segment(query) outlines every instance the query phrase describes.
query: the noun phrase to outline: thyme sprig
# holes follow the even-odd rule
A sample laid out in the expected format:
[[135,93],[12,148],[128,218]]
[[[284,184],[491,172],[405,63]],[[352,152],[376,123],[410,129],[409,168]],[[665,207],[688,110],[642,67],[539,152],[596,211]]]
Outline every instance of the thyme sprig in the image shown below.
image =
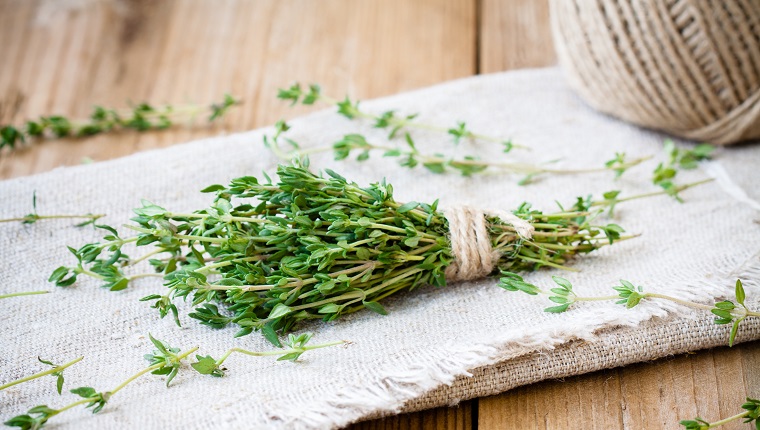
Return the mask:
[[[104,230],[108,233],[103,238],[104,242],[99,242],[87,244],[77,249],[67,247],[77,260],[77,264],[73,266],[60,266],[53,271],[48,280],[60,287],[67,287],[75,283],[79,275],[84,275],[103,281],[102,287],[114,291],[119,291],[125,289],[130,281],[146,277],[162,277],[160,273],[144,273],[128,276],[123,273],[122,268],[130,264],[129,256],[123,253],[121,249],[125,244],[138,242],[138,236],[124,239],[120,237],[116,229],[107,225],[95,225],[95,228]],[[104,251],[112,253],[106,258],[98,258]]]
[[457,121],[456,125],[447,127],[417,122],[418,113],[399,116],[396,110],[386,111],[380,114],[375,114],[364,111],[359,108],[360,101],[352,101],[348,96],[342,100],[337,99],[323,95],[320,86],[316,84],[308,85],[307,89],[302,88],[300,83],[295,83],[288,88],[279,88],[277,98],[291,102],[291,106],[300,102],[303,105],[312,105],[319,102],[336,107],[339,114],[349,119],[355,119],[359,118],[371,121],[375,128],[385,129],[389,131],[388,138],[392,139],[404,131],[411,129],[423,129],[447,134],[452,137],[454,144],[458,144],[463,139],[495,143],[500,145],[504,153],[509,153],[513,148],[530,149],[525,145],[515,144],[512,140],[473,132],[469,129],[464,121]]
[[24,224],[32,224],[40,220],[53,219],[85,219],[84,222],[77,224],[77,226],[82,226],[91,224],[95,222],[106,215],[102,214],[63,214],[41,215],[34,213],[31,214],[28,214],[22,217],[17,217],[0,219],[0,223],[15,222],[20,222]]
[[747,397],[745,402],[740,407],[745,410],[737,414],[711,423],[699,417],[697,417],[692,420],[683,420],[679,422],[686,430],[706,430],[727,424],[737,420],[743,420],[742,423],[748,423],[755,422],[755,427],[760,426],[760,400]]
[[2,219],[0,219],[0,223],[16,222],[20,222],[23,224],[33,224],[40,220],[51,219],[85,219],[85,221],[75,225],[79,227],[94,224],[99,219],[105,216],[104,214],[93,214],[89,213],[85,214],[63,214],[39,215],[37,209],[37,196],[35,190],[32,197],[32,212],[22,217],[17,217]]
[[85,137],[113,131],[129,129],[139,131],[156,130],[165,129],[180,121],[188,121],[205,112],[208,116],[208,122],[215,121],[225,115],[232,107],[242,102],[226,93],[222,101],[208,106],[190,105],[176,106],[170,105],[156,106],[146,103],[140,103],[126,110],[118,110],[95,106],[87,120],[72,120],[62,116],[45,116],[26,121],[23,126],[4,125],[0,126],[0,150],[6,148],[13,150],[19,145],[37,139],[48,138]]
[[672,140],[668,139],[664,141],[663,149],[667,158],[664,162],[660,163],[653,171],[652,182],[660,187],[679,202],[684,201],[680,198],[678,186],[674,183],[674,179],[680,170],[691,170],[697,167],[699,162],[710,159],[715,150],[714,146],[707,144],[700,144],[691,149],[680,148],[676,146]]
[[136,373],[111,390],[99,392],[92,387],[82,386],[69,391],[82,398],[58,409],[51,408],[46,405],[40,405],[29,409],[27,413],[13,417],[4,423],[7,426],[20,428],[24,430],[33,430],[41,428],[53,417],[70,409],[83,405],[87,408],[92,408],[93,413],[99,413],[112,398],[116,394],[136,379],[148,373],[160,375],[168,375],[166,387],[177,373],[184,359],[196,351],[198,346],[181,353],[179,349],[171,347],[149,335],[151,341],[158,350],[145,356],[151,365]]
[[624,305],[628,308],[633,308],[643,300],[660,299],[665,300],[694,309],[711,311],[715,316],[714,324],[732,324],[729,339],[729,346],[733,346],[739,325],[748,317],[760,317],[760,312],[752,311],[745,306],[745,292],[741,280],[737,280],[735,286],[735,302],[726,300],[707,305],[663,294],[643,291],[643,287],[637,286],[626,280],[620,280],[621,285],[613,287],[617,294],[606,296],[587,297],[579,296],[574,292],[572,284],[567,279],[557,276],[552,276],[552,279],[557,286],[547,291],[525,281],[518,274],[502,270],[503,277],[499,281],[499,287],[509,291],[521,291],[531,295],[547,295],[550,300],[558,305],[544,309],[545,312],[556,313],[565,312],[574,303],[586,301],[605,301],[616,300],[616,303]]
[[[98,413],[103,409],[113,396],[135,380],[146,374],[167,375],[166,386],[168,387],[180,370],[184,359],[196,352],[199,348],[195,347],[181,353],[179,348],[174,348],[149,334],[149,339],[156,349],[143,357],[149,362],[149,366],[132,375],[112,390],[99,392],[93,388],[86,386],[76,388],[69,391],[81,398],[57,410],[44,405],[39,405],[29,409],[27,413],[13,417],[4,423],[7,426],[20,428],[24,430],[35,430],[41,428],[53,417],[67,410],[83,405],[87,408],[92,408],[92,413]],[[226,370],[221,366],[232,353],[239,353],[251,356],[280,356],[277,360],[297,361],[304,352],[311,350],[350,343],[346,341],[329,342],[317,345],[307,345],[312,337],[312,333],[304,333],[297,336],[291,334],[286,341],[288,349],[260,352],[256,352],[238,348],[231,348],[218,361],[209,356],[196,355],[197,361],[191,364],[192,368],[200,374],[222,377]],[[68,363],[40,373],[0,386],[0,390],[24,382],[50,374],[57,376],[57,390],[60,395],[63,384],[62,370],[80,361],[83,356]],[[41,362],[55,366],[48,361],[40,359]]]
[[621,190],[611,190],[602,194],[602,199],[597,201],[591,201],[591,195],[585,199],[589,202],[589,207],[606,207],[610,216],[614,215],[614,210],[618,204],[630,201],[664,195],[672,196],[692,188],[714,181],[713,177],[680,185],[675,185],[670,189],[651,192],[630,196],[621,196]]
[[370,143],[362,134],[348,134],[329,146],[302,149],[293,139],[285,139],[292,149],[284,150],[280,145],[279,136],[290,127],[282,120],[275,125],[275,133],[272,138],[264,137],[264,145],[283,160],[299,159],[311,154],[332,151],[336,160],[348,159],[353,154],[358,153],[355,160],[360,162],[369,160],[371,152],[382,152],[382,156],[396,158],[399,165],[411,169],[421,166],[434,174],[443,174],[454,171],[465,177],[486,172],[493,173],[504,173],[526,175],[519,183],[524,186],[540,175],[547,174],[565,175],[613,171],[618,177],[626,170],[652,158],[648,156],[626,161],[623,154],[617,154],[615,163],[607,163],[604,167],[593,168],[559,169],[526,163],[492,161],[469,155],[456,158],[437,153],[429,154],[420,152],[414,140],[409,133],[404,133],[405,147],[397,147]]
[[303,333],[297,336],[290,333],[285,341],[286,349],[267,351],[251,351],[236,347],[230,349],[217,360],[208,355],[206,356],[196,355],[197,362],[190,364],[199,374],[210,375],[216,377],[224,377],[226,369],[222,366],[224,362],[231,354],[236,353],[257,357],[270,356],[279,356],[277,361],[297,361],[304,352],[311,350],[340,345],[349,343],[346,341],[334,341],[316,345],[307,345],[313,335],[312,333]]
[[[390,295],[427,284],[446,286],[444,271],[453,259],[448,233],[448,221],[438,209],[438,203],[395,202],[392,186],[383,180],[364,188],[327,169],[325,177],[309,171],[307,160],[278,168],[279,183],[265,175],[262,181],[250,176],[233,179],[229,185],[211,185],[202,191],[216,195],[212,206],[189,213],[174,213],[145,200],[128,227],[139,234],[122,240],[114,228],[107,227],[105,240],[70,250],[78,260],[78,266],[58,268],[49,279],[60,286],[71,285],[79,274],[93,276],[106,282],[104,286],[114,291],[125,288],[131,279],[120,271],[131,262],[120,249],[125,243],[156,246],[148,255],[165,254],[166,258],[149,261],[162,274],[168,293],[147,296],[162,318],[171,312],[179,323],[174,298],[191,300],[195,310],[189,316],[212,328],[220,328],[232,324],[239,326],[238,337],[259,331],[275,345],[281,346],[277,333],[291,331],[298,323],[315,318],[329,321],[364,308],[382,314],[387,313],[380,302]],[[556,213],[545,213],[524,202],[512,213],[533,225],[535,232],[529,240],[522,238],[512,225],[493,215],[488,218],[493,249],[501,255],[496,265],[502,270],[531,271],[545,266],[573,270],[568,264],[574,257],[627,238],[618,224],[597,224],[595,220],[602,210],[579,205]]]
[[0,385],[0,391],[15,385],[49,375],[56,377],[56,387],[58,394],[61,394],[64,382],[63,370],[81,361],[85,357],[81,356],[62,365],[57,365],[48,360],[43,359],[38,357],[38,361],[53,367],[47,370]]
[[[694,309],[709,311],[715,316],[714,323],[720,325],[732,324],[729,334],[729,347],[733,346],[735,341],[739,326],[747,317],[760,317],[760,312],[751,310],[745,305],[746,295],[741,279],[736,279],[734,300],[724,300],[708,305],[654,292],[645,292],[642,286],[637,286],[626,280],[620,280],[620,285],[612,287],[618,294],[605,296],[586,297],[577,295],[570,281],[562,277],[551,276],[556,286],[547,291],[527,282],[516,273],[504,271],[498,285],[508,291],[519,291],[532,295],[544,295],[556,305],[544,308],[544,312],[555,313],[561,313],[566,311],[573,305],[579,302],[604,301],[610,301],[614,300],[627,308],[633,308],[643,301],[656,300],[664,300]],[[690,430],[704,430],[717,427],[742,418],[744,423],[755,422],[756,427],[760,427],[760,400],[749,398],[741,406],[744,411],[733,416],[711,423],[699,417],[689,420],[681,420],[680,424]]]

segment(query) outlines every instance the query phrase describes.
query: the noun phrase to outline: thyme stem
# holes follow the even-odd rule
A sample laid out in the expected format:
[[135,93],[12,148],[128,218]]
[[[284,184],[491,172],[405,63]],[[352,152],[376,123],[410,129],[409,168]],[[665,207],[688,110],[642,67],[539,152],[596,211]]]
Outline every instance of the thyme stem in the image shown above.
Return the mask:
[[0,386],[0,391],[15,385],[25,382],[61,371],[81,361],[85,357],[81,356],[71,361],[59,366],[25,377],[9,382]]
[[[142,370],[136,373],[124,381],[115,388],[110,391],[110,395],[113,395],[124,388],[130,383],[136,379],[147,373],[165,366],[165,363],[157,363]],[[177,355],[175,359],[178,362],[190,355],[199,349],[199,347],[194,347],[186,351]]]
[[295,353],[302,353],[306,351],[338,345],[347,343],[345,341],[334,341],[316,345],[307,345],[296,348],[289,348],[280,350],[264,351],[251,351],[235,347],[228,350],[220,359],[216,361],[216,366],[221,366],[226,359],[233,353],[235,352],[251,356],[277,356]]
[[94,221],[105,216],[104,214],[100,214],[66,215],[44,215],[30,214],[23,217],[8,218],[4,219],[0,219],[0,223],[13,222],[18,222],[31,223],[35,222],[39,220],[48,219],[88,219]]
[[0,299],[23,296],[34,295],[47,294],[51,292],[49,291],[30,291],[26,292],[22,292],[12,293],[0,295]]

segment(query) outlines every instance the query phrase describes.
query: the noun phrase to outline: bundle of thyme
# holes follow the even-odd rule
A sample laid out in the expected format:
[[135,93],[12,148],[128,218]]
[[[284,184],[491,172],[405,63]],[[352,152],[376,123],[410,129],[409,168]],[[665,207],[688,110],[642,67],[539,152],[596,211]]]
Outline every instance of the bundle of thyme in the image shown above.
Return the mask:
[[[102,279],[103,286],[116,291],[125,288],[131,280],[148,274],[126,276],[123,269],[147,258],[163,277],[169,292],[146,297],[163,316],[172,313],[179,324],[174,298],[191,298],[196,309],[190,316],[211,327],[220,328],[232,323],[240,326],[238,337],[258,330],[279,347],[277,332],[287,332],[303,320],[318,319],[329,321],[364,308],[383,314],[387,313],[380,302],[392,294],[424,285],[445,286],[448,270],[456,258],[450,237],[450,222],[438,208],[438,203],[395,202],[392,186],[383,180],[364,188],[327,169],[324,177],[311,172],[307,161],[277,168],[278,183],[249,176],[233,179],[229,185],[211,185],[202,191],[215,194],[213,206],[188,213],[175,213],[145,201],[136,211],[135,224],[126,227],[139,233],[135,236],[122,239],[113,227],[99,226],[108,232],[103,241],[70,249],[79,262],[76,266],[58,268],[49,279],[61,287],[71,285],[80,274]],[[580,199],[571,207],[555,213],[542,213],[525,202],[509,215],[489,215],[481,220],[487,224],[488,255],[494,258],[492,270],[528,271],[547,266],[566,269],[570,259],[621,239],[622,228],[615,224],[596,225],[594,219],[604,208],[592,209],[593,201]],[[128,242],[139,246],[154,245],[155,249],[133,260],[121,251]],[[532,234],[521,233],[520,223],[530,226]],[[229,312],[218,308],[222,303]]]

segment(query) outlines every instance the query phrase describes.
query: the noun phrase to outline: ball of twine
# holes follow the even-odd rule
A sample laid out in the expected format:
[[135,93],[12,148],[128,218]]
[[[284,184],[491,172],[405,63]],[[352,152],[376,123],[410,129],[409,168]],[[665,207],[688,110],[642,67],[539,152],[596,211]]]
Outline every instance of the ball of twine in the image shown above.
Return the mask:
[[642,126],[662,130],[681,137],[718,144],[726,144],[760,138],[760,0],[551,0],[551,22],[557,54],[572,86],[591,106],[605,113]]

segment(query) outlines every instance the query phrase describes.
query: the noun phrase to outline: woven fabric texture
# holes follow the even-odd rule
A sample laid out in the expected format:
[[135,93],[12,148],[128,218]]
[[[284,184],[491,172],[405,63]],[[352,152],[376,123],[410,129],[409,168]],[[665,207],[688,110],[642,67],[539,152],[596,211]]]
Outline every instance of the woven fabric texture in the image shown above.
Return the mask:
[[[710,315],[662,302],[645,302],[630,311],[609,301],[582,304],[563,314],[545,314],[546,299],[499,289],[495,277],[436,288],[427,286],[383,301],[389,316],[360,311],[330,323],[310,322],[298,330],[314,332],[314,344],[345,338],[353,344],[309,352],[297,363],[234,355],[224,363],[229,370],[224,378],[205,377],[186,367],[166,389],[163,376],[145,375],[114,396],[102,412],[95,415],[80,407],[54,417],[57,428],[334,428],[374,416],[453,403],[547,378],[574,374],[727,343],[727,329],[714,326]],[[463,119],[472,130],[507,137],[535,149],[511,154],[512,160],[537,163],[554,159],[553,168],[598,167],[620,150],[632,157],[656,154],[656,159],[633,169],[614,182],[610,172],[567,176],[546,176],[527,186],[518,186],[516,177],[493,175],[468,178],[406,169],[378,156],[363,163],[333,160],[329,153],[311,158],[313,168],[331,168],[362,185],[385,177],[394,185],[397,201],[440,201],[443,208],[464,205],[492,210],[510,210],[526,199],[542,210],[555,210],[557,201],[571,204],[577,197],[618,189],[629,195],[655,191],[649,175],[661,158],[662,136],[600,115],[585,106],[569,89],[558,69],[541,69],[470,78],[361,104],[371,112],[397,109],[404,114],[420,112],[420,121],[447,125]],[[0,224],[0,283],[3,293],[54,288],[53,294],[5,299],[0,317],[0,381],[5,382],[43,370],[37,356],[61,363],[84,354],[84,361],[66,370],[66,389],[85,385],[107,391],[148,364],[141,357],[153,349],[147,333],[183,349],[198,345],[200,354],[218,357],[232,346],[253,350],[272,349],[259,334],[234,339],[235,328],[212,330],[185,316],[190,307],[180,303],[182,329],[167,318],[163,320],[139,298],[164,291],[160,280],[145,278],[123,292],[107,292],[85,277],[68,289],[56,289],[45,281],[55,267],[74,263],[65,246],[79,246],[99,237],[94,230],[76,228],[66,221],[46,221],[32,225]],[[621,277],[653,291],[706,302],[730,295],[737,276],[745,279],[749,306],[757,307],[760,249],[758,170],[760,147],[749,145],[720,151],[716,161],[678,176],[684,182],[715,176],[718,180],[684,193],[683,205],[663,196],[620,204],[613,221],[641,236],[574,260],[575,273],[546,270],[526,275],[526,279],[546,289],[553,274],[568,277],[581,295],[607,295]],[[127,222],[142,197],[177,212],[209,206],[211,196],[197,192],[203,187],[239,176],[273,172],[278,160],[262,146],[262,136],[273,131],[267,129],[208,139],[110,161],[0,182],[0,218],[29,214],[34,190],[39,213],[107,213],[106,223],[119,226]],[[291,121],[288,136],[306,148],[330,144],[346,133],[362,132],[372,141],[384,141],[385,132],[325,111]],[[59,408],[73,400],[73,394],[56,395],[53,378],[47,377],[0,391],[0,411],[4,420],[40,403]],[[442,134],[414,131],[420,152],[474,153],[492,160],[506,158],[497,145],[464,142],[456,147]],[[741,341],[760,338],[758,324],[750,322],[738,333]]]
[[760,3],[755,0],[602,0],[596,1],[570,0],[551,0],[552,28],[558,57],[573,86],[588,103],[601,111],[637,124],[666,131],[686,138],[724,144],[760,138]]

